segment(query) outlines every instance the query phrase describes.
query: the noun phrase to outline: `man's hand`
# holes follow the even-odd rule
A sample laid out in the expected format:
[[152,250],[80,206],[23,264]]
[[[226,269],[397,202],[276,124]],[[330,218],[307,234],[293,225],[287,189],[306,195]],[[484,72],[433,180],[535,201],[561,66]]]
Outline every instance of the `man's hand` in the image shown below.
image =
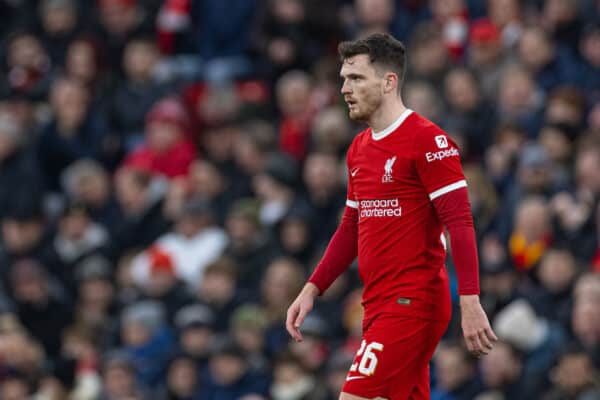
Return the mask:
[[460,296],[460,302],[462,318],[462,327],[467,347],[471,354],[477,357],[488,354],[492,350],[494,342],[498,340],[490,326],[488,319],[479,301],[479,296],[475,295],[469,295],[467,296]]
[[287,330],[292,337],[298,342],[302,341],[302,336],[300,332],[300,327],[308,313],[312,310],[314,304],[314,300],[319,294],[319,290],[315,284],[309,282],[304,287],[298,296],[288,309],[287,313],[286,326]]

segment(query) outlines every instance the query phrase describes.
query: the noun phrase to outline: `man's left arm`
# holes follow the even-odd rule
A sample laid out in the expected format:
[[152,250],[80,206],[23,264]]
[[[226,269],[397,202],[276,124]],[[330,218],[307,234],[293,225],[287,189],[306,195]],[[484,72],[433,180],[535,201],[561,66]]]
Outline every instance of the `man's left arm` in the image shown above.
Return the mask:
[[496,338],[491,328],[486,315],[479,301],[478,257],[472,216],[468,198],[467,185],[461,165],[458,147],[446,133],[431,125],[417,134],[414,143],[414,157],[417,173],[441,221],[449,231],[452,253],[458,279],[463,331],[468,349],[475,355],[487,354]]
[[487,354],[493,347],[493,342],[497,339],[491,328],[487,317],[479,301],[478,255],[472,216],[466,187],[462,187],[444,194],[431,200],[441,221],[449,231],[452,254],[458,281],[458,288],[462,318],[462,327],[468,349],[475,355]]

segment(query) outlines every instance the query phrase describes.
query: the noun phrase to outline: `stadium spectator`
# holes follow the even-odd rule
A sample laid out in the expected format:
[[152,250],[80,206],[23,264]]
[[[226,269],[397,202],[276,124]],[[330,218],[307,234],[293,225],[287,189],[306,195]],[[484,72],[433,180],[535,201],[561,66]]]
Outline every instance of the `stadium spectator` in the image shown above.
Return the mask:
[[9,36],[5,44],[4,57],[4,75],[0,85],[1,90],[5,94],[15,93],[37,101],[43,100],[48,94],[51,83],[53,71],[53,66],[47,52],[44,48],[39,38],[32,33],[23,31],[15,32]]
[[250,370],[243,350],[228,338],[223,338],[221,342],[216,344],[213,350],[209,363],[209,367],[205,374],[203,374],[202,389],[199,397],[208,400],[234,400],[250,394],[261,395],[267,396],[269,384],[269,380],[262,376]]
[[463,160],[481,159],[484,150],[492,142],[492,132],[496,122],[495,111],[490,103],[483,99],[475,76],[467,69],[456,68],[449,71],[446,76],[444,88],[445,98],[448,104],[448,109],[444,119],[444,124],[456,127],[465,137],[465,147],[462,152]]
[[[481,281],[480,303],[491,320],[513,313],[504,331],[516,347],[501,343],[481,360],[463,357],[451,347],[462,339],[458,274],[462,263],[446,256],[452,315],[438,352],[449,374],[431,369],[431,393],[450,399],[451,375],[471,376],[473,369],[483,392],[464,396],[480,400],[571,398],[585,400],[598,397],[600,229],[600,65],[599,2],[592,0],[342,0],[97,0],[0,0],[0,237],[0,399],[164,399],[206,400],[212,396],[251,400],[303,395],[318,400],[337,400],[348,376],[362,339],[364,259],[353,263],[315,303],[307,321],[325,319],[327,332],[308,326],[310,346],[293,346],[280,321],[296,287],[312,271],[345,209],[344,187],[353,183],[346,164],[349,145],[362,128],[342,100],[338,43],[385,31],[409,45],[403,98],[409,108],[441,126],[461,155],[477,242]],[[204,267],[183,255],[194,276],[185,283],[177,273],[178,258],[157,243],[199,226],[197,213],[183,210],[195,201],[204,201],[221,245]],[[120,315],[149,299],[165,310],[161,326],[172,335],[162,353],[152,346],[124,346]],[[215,346],[228,334],[242,349],[244,367],[233,357],[220,363],[238,370],[239,386],[228,384],[227,371],[209,364]],[[279,354],[289,354],[292,346],[311,373],[287,360],[276,366]],[[142,286],[134,277],[135,264],[146,257],[147,279]],[[392,166],[394,180],[402,162],[401,150],[381,149],[397,157]],[[208,256],[211,250],[181,237],[197,255]],[[528,348],[536,344],[545,324],[550,332],[537,351]],[[530,311],[514,314],[515,301],[528,301]],[[400,199],[404,221],[416,210]],[[146,363],[145,350],[161,361]],[[166,98],[169,112],[156,114]],[[309,392],[310,381],[319,382],[317,392]],[[384,169],[370,158],[367,168]],[[143,330],[154,326],[146,314]],[[174,143],[179,151],[160,152]],[[241,390],[259,382],[260,389]],[[518,334],[531,327],[529,338]],[[454,157],[430,162],[435,166]]]
[[202,200],[191,199],[186,202],[176,220],[173,231],[169,232],[157,239],[155,249],[150,249],[138,257],[134,262],[133,271],[135,280],[142,285],[146,285],[155,267],[173,270],[172,274],[190,287],[196,287],[200,285],[204,269],[221,255],[227,245],[228,240],[223,230],[215,225],[212,215],[212,211],[209,204]]
[[230,209],[225,222],[226,230],[229,237],[230,243],[225,253],[234,260],[237,266],[237,274],[240,290],[250,293],[257,293],[265,268],[275,256],[276,251],[271,238],[264,230],[259,220],[259,204],[253,199],[240,199],[234,203]]
[[523,387],[523,380],[526,379],[523,373],[523,362],[520,353],[513,347],[505,342],[499,341],[489,355],[481,361],[481,369],[482,379],[486,393],[493,392],[498,393],[500,397],[491,397],[494,398],[507,398],[520,400],[524,400],[530,398],[532,392],[526,392]]
[[216,316],[214,325],[216,330],[222,333],[228,330],[231,316],[235,309],[252,295],[244,292],[239,289],[237,274],[237,265],[230,259],[226,257],[222,257],[206,266],[201,282],[194,293],[195,300],[209,306],[214,312]]
[[237,345],[243,349],[247,356],[248,362],[251,369],[260,373],[266,373],[271,366],[265,346],[265,333],[268,325],[268,321],[266,313],[260,306],[248,304],[249,305],[242,305],[235,309],[230,318],[230,335]]
[[119,139],[112,135],[108,129],[108,121],[105,114],[100,110],[95,109],[92,113],[90,91],[79,82],[71,78],[60,78],[53,83],[50,96],[54,118],[41,131],[37,150],[40,163],[50,190],[58,190],[58,176],[72,163],[82,158],[91,158],[97,160],[107,167],[113,167],[118,156],[119,146]]
[[207,364],[213,344],[215,340],[215,331],[214,327],[215,321],[215,315],[210,308],[202,304],[196,304],[194,303],[181,308],[174,317],[174,324],[178,340],[178,347],[181,352],[192,359],[199,369],[204,368]]
[[593,365],[589,354],[580,348],[573,347],[567,350],[562,353],[556,366],[552,371],[551,376],[553,387],[547,391],[544,400],[556,400],[568,397],[580,400],[590,400],[600,396],[600,385],[597,378],[598,374],[598,370]]
[[474,359],[469,354],[462,344],[458,343],[442,343],[434,358],[434,375],[437,382],[437,391],[433,392],[431,398],[437,400],[451,399],[456,400],[464,400],[473,399],[478,393],[482,391],[482,385],[481,381],[477,375],[476,364]]

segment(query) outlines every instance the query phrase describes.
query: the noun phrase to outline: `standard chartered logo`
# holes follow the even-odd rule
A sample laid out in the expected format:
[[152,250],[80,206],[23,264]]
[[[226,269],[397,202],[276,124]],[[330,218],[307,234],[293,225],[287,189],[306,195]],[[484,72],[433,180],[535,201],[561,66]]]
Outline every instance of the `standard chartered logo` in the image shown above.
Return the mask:
[[360,214],[360,218],[371,217],[400,217],[402,214],[402,209],[397,198],[393,199],[384,199],[366,200],[362,200],[359,202]]

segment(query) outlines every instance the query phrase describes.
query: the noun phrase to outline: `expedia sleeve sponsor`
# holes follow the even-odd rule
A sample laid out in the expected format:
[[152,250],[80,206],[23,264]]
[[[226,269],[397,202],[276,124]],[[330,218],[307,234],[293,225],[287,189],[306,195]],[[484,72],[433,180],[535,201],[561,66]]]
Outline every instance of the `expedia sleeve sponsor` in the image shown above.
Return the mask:
[[448,149],[435,152],[427,152],[425,155],[427,162],[430,162],[438,160],[442,160],[447,157],[450,157],[459,156],[459,152],[456,148],[452,147]]
[[361,218],[372,217],[400,217],[402,214],[402,209],[397,198],[395,199],[386,199],[366,200],[362,200],[359,202],[360,214],[359,214]]

